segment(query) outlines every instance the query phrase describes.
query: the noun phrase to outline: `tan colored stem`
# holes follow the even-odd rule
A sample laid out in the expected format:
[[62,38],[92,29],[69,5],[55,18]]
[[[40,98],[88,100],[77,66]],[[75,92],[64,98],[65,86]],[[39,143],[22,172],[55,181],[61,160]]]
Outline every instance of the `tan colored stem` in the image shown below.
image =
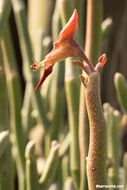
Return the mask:
[[101,103],[100,92],[100,75],[96,72],[92,72],[88,77],[86,81],[85,79],[85,97],[88,114],[90,129],[90,140],[88,156],[87,163],[87,169],[88,185],[90,190],[95,190],[97,184],[100,185],[106,185],[107,183],[106,170],[106,157],[107,153],[106,148],[106,127]]
[[[87,0],[87,7],[86,24],[85,51],[86,56],[89,58],[91,62],[95,64],[98,60],[98,56],[100,52],[101,40],[101,32],[102,12],[102,0]],[[81,175],[80,190],[85,190],[83,189],[87,188],[87,184],[84,178],[85,178],[85,174],[86,170],[85,165],[85,158],[87,154],[87,151],[88,147],[86,142],[88,142],[88,132],[87,119],[87,115],[85,106],[84,95],[84,88],[83,84],[81,84],[80,91],[80,97],[79,116],[79,133],[80,155]]]

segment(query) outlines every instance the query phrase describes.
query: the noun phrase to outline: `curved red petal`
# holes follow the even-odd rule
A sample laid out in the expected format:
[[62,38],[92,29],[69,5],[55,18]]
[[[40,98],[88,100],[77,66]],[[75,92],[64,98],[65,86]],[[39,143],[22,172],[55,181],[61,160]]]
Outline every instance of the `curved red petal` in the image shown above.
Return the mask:
[[49,73],[50,75],[53,69],[53,65],[50,65],[50,66],[44,69],[44,73],[42,77],[38,83],[34,91],[37,92],[40,87],[42,84],[46,79],[49,75]]
[[71,17],[68,22],[65,26],[60,33],[59,40],[61,41],[69,37],[74,37],[75,35],[76,30],[78,26],[78,13],[76,9],[75,9]]

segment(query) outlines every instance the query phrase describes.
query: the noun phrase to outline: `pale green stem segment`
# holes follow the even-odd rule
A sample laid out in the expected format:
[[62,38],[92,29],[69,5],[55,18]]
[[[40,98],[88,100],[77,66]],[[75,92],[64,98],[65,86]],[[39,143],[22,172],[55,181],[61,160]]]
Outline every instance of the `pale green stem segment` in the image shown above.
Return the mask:
[[127,111],[127,82],[124,76],[120,73],[116,73],[114,77],[114,82],[117,95],[118,100],[121,106],[126,113]]
[[35,145],[33,141],[32,141],[28,142],[28,143],[26,147],[25,153],[26,163],[26,190],[39,190],[39,187],[38,178],[36,165],[35,150]]
[[71,177],[68,177],[66,181],[65,182],[64,186],[64,190],[76,190],[75,187],[73,180]]
[[6,73],[8,89],[9,104],[10,110],[10,120],[11,132],[12,142],[14,147],[16,163],[19,176],[18,181],[19,179],[20,186],[19,184],[19,188],[23,190],[24,188],[24,177],[25,165],[24,152],[25,146],[24,137],[21,124],[21,113],[20,113],[22,101],[21,85],[20,83],[19,76],[18,74],[16,65],[17,65],[15,56],[14,49],[11,37],[10,30],[8,24],[6,24],[6,26],[4,28],[3,38],[1,43],[3,52],[4,64],[5,69]]
[[2,36],[2,34],[4,26],[8,19],[11,11],[11,0],[1,0],[0,3],[0,39]]
[[[77,189],[79,188],[80,174],[79,147],[78,128],[78,120],[79,102],[79,81],[77,80],[78,76],[78,72],[72,63],[71,59],[67,58],[65,62],[65,89],[67,101],[67,105],[69,120],[69,129],[71,134],[70,151],[70,164],[71,174],[72,174],[75,186]],[[61,0],[61,19],[63,26],[66,24],[74,9],[73,4],[66,0]]]
[[23,0],[12,0],[12,6],[14,11],[17,28],[19,37],[20,46],[23,59],[23,66],[24,76],[27,82],[30,82],[31,85],[33,90],[32,99],[33,97],[32,101],[35,109],[38,110],[38,120],[44,128],[48,127],[49,125],[49,123],[46,117],[43,105],[42,98],[41,99],[40,93],[35,94],[34,91],[34,89],[36,85],[38,80],[37,79],[36,74],[33,74],[31,69],[30,68],[30,64],[31,66],[33,56],[32,53],[32,48],[30,42],[27,26],[27,18],[25,9],[25,5]]
[[4,63],[2,50],[1,43],[0,45],[0,91],[1,89],[0,96],[0,131],[2,131],[8,129],[9,121],[8,106],[8,102],[7,89],[6,76],[5,72]]
[[41,176],[39,180],[40,187],[43,189],[46,189],[52,182],[55,176],[57,167],[59,162],[59,150],[60,146],[58,142],[56,141],[52,141],[51,148],[47,159],[43,170]]
[[115,110],[111,107],[109,103],[105,103],[103,106],[104,110],[104,114],[106,122],[107,130],[107,149],[108,165],[109,165],[108,170],[108,176],[109,184],[113,184],[115,185],[119,184],[119,174],[120,156],[120,123],[121,119],[120,114],[117,110]]
[[14,190],[14,164],[11,151],[11,143],[9,137],[9,132],[7,131],[2,131],[0,134],[0,189],[3,190],[8,190],[9,187],[9,190]]

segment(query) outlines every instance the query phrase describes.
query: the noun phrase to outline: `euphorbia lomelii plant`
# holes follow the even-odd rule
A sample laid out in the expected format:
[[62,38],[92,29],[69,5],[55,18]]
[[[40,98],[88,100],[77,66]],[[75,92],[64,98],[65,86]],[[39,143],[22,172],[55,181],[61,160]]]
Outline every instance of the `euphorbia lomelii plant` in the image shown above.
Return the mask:
[[82,75],[81,79],[85,87],[85,97],[86,105],[88,113],[90,128],[90,143],[88,156],[87,163],[87,171],[89,190],[95,190],[97,185],[106,185],[106,128],[102,108],[100,96],[100,74],[107,60],[105,53],[99,57],[98,62],[95,68],[94,67],[83,51],[75,40],[75,34],[77,29],[78,23],[78,14],[76,9],[74,12],[70,19],[66,25],[61,31],[58,40],[54,44],[53,50],[46,56],[44,60],[40,62],[34,61],[32,66],[33,70],[37,70],[41,67],[44,67],[44,72],[42,77],[36,87],[35,92],[39,89],[41,85],[52,71],[54,66],[55,62],[62,60],[68,57],[72,57],[74,60],[71,62],[84,70],[86,74],[85,78]]

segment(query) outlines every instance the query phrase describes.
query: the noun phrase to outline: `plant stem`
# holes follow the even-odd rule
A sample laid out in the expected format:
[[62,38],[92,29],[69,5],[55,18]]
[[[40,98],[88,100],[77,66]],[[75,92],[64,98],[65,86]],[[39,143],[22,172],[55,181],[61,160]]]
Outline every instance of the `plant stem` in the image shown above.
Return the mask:
[[111,162],[110,167],[108,170],[109,177],[108,175],[109,180],[109,184],[119,184],[119,179],[118,175],[119,173],[120,157],[120,151],[119,153],[120,147],[120,118],[121,120],[120,113],[118,111],[113,109],[110,105],[111,104],[105,103],[103,106],[104,110],[104,114],[106,122],[107,128],[107,155],[110,162]]
[[125,112],[127,112],[127,98],[126,100],[127,94],[127,82],[124,76],[120,73],[116,73],[114,78],[114,82],[117,95],[118,100],[120,104],[120,105]]
[[[78,128],[78,120],[79,102],[79,84],[77,81],[78,71],[72,66],[72,62],[71,59],[67,58],[65,62],[65,89],[67,101],[68,114],[69,118],[69,129],[71,134],[70,151],[70,167],[73,178],[74,184],[75,182],[75,186],[78,190],[79,185],[80,175],[79,152],[79,147]],[[68,19],[73,11],[73,7],[74,5],[70,3],[70,2],[66,0],[62,0],[61,3],[61,20],[63,25],[65,25],[66,24]]]
[[24,175],[25,167],[24,150],[25,148],[24,143],[24,138],[22,129],[21,124],[21,117],[20,113],[22,101],[22,96],[20,86],[20,82],[19,77],[17,73],[16,62],[14,51],[9,28],[7,23],[6,26],[4,28],[4,33],[2,43],[1,42],[2,46],[4,59],[4,64],[7,78],[8,92],[9,101],[10,111],[10,120],[12,139],[14,147],[16,154],[16,162],[19,175],[19,179],[20,185],[19,185],[22,190],[25,188],[23,186],[24,182]]
[[3,154],[3,153],[8,145],[9,143],[9,132],[7,131],[3,131],[1,132],[0,133],[0,158]]
[[35,146],[33,142],[34,141],[31,141],[27,144],[25,152],[26,162],[26,190],[39,190],[38,178],[37,173],[36,162],[35,155],[34,151],[35,153]]
[[101,40],[102,36],[101,26],[102,18],[102,14],[103,10],[102,5],[102,0],[88,0],[87,3],[87,13],[86,34],[85,52],[86,54],[94,64],[97,63],[100,52],[101,43],[102,39]]
[[74,177],[74,182],[78,189],[79,184],[80,174],[79,153],[79,147],[78,130],[78,120],[77,116],[78,116],[79,97],[77,92],[79,87],[77,83],[75,75],[73,73],[72,67],[73,67],[71,62],[68,62],[72,60],[70,60],[68,59],[66,63],[65,78],[65,87],[67,100],[67,104],[69,117],[69,126],[71,135],[70,150],[70,168],[72,173],[73,179]]
[[[62,63],[57,63],[54,68],[54,71],[52,77],[50,91],[51,95],[50,96],[50,111],[52,115],[52,120],[51,135],[52,139],[57,139],[60,137],[61,133],[61,132],[64,128],[63,129],[64,121],[64,115],[66,107],[65,106],[65,101],[64,84],[64,79],[65,65],[61,62]],[[53,20],[52,31],[53,41],[55,42],[58,37],[60,30],[61,25],[60,18],[60,10],[58,5],[59,3],[59,1],[57,1],[56,4],[53,16]]]
[[11,144],[9,137],[9,133],[8,131],[4,131],[0,133],[0,150],[3,150],[0,153],[0,189],[3,190],[8,190],[9,187],[9,190],[14,190],[14,163],[12,158],[11,147],[12,149]]
[[[32,48],[30,42],[27,26],[27,19],[25,9],[25,5],[23,0],[12,0],[12,6],[14,11],[17,27],[19,38],[20,45],[21,49],[22,57],[23,57],[24,75],[27,82],[30,82],[31,86],[32,84],[32,89],[34,89],[34,88],[37,83],[37,78],[35,73],[34,75],[30,69],[30,67],[32,60]],[[32,100],[34,107],[34,108],[38,110],[38,120],[44,128],[49,126],[49,123],[46,117],[44,109],[42,105],[43,104],[42,99],[40,95],[40,93],[38,93],[35,95],[33,91],[32,96]]]
[[2,37],[2,33],[4,28],[4,26],[8,19],[11,11],[11,0],[1,0],[0,3],[0,39]]
[[47,188],[51,183],[55,175],[58,164],[59,158],[59,147],[60,147],[57,141],[52,141],[51,148],[48,158],[47,158],[45,166],[41,176],[39,180],[40,186],[42,188]]
[[[54,4],[55,0],[48,0],[44,1],[40,0],[28,0],[28,23],[30,36],[32,44],[32,45],[34,52],[35,53],[37,46],[37,39],[39,34],[42,33],[42,38],[43,40],[46,36],[50,36],[51,34],[51,21]],[[37,10],[38,14],[37,14],[35,10]],[[42,50],[43,52],[43,47]],[[36,35],[36,39],[35,37]],[[44,54],[43,56],[45,56]]]
[[62,158],[68,150],[70,145],[71,139],[71,135],[69,132],[65,137],[62,143],[61,144],[59,151],[59,155],[61,159]]
[[[96,1],[98,0],[87,0],[87,4],[86,27],[86,32],[85,49],[85,53],[92,63],[97,63],[98,56],[100,52],[101,42],[101,32],[102,12],[102,0]],[[79,137],[80,151],[81,175],[80,186],[80,190],[83,190],[87,188],[87,183],[85,179],[86,177],[86,163],[85,159],[87,154],[88,145],[88,128],[87,115],[85,105],[84,95],[85,96],[84,88],[83,84],[81,84],[80,91],[80,96],[79,115],[79,133],[80,139]]]
[[31,127],[31,113],[32,111],[31,98],[32,87],[30,83],[27,83],[26,85],[24,97],[23,104],[21,112],[22,120],[22,126],[24,134],[25,140],[26,143],[27,136]]
[[106,126],[103,114],[100,95],[100,74],[96,72],[92,72],[94,73],[89,74],[88,78],[84,78],[85,88],[85,97],[88,114],[90,129],[90,140],[88,156],[87,161],[87,169],[88,185],[90,190],[94,190],[96,189],[96,185],[102,185],[107,184],[107,173],[106,169],[107,147],[106,130]]
[[1,91],[0,96],[0,131],[2,131],[8,128],[9,122],[8,108],[8,104],[7,89],[6,76],[5,74],[4,63],[1,44],[0,42],[0,87]]

